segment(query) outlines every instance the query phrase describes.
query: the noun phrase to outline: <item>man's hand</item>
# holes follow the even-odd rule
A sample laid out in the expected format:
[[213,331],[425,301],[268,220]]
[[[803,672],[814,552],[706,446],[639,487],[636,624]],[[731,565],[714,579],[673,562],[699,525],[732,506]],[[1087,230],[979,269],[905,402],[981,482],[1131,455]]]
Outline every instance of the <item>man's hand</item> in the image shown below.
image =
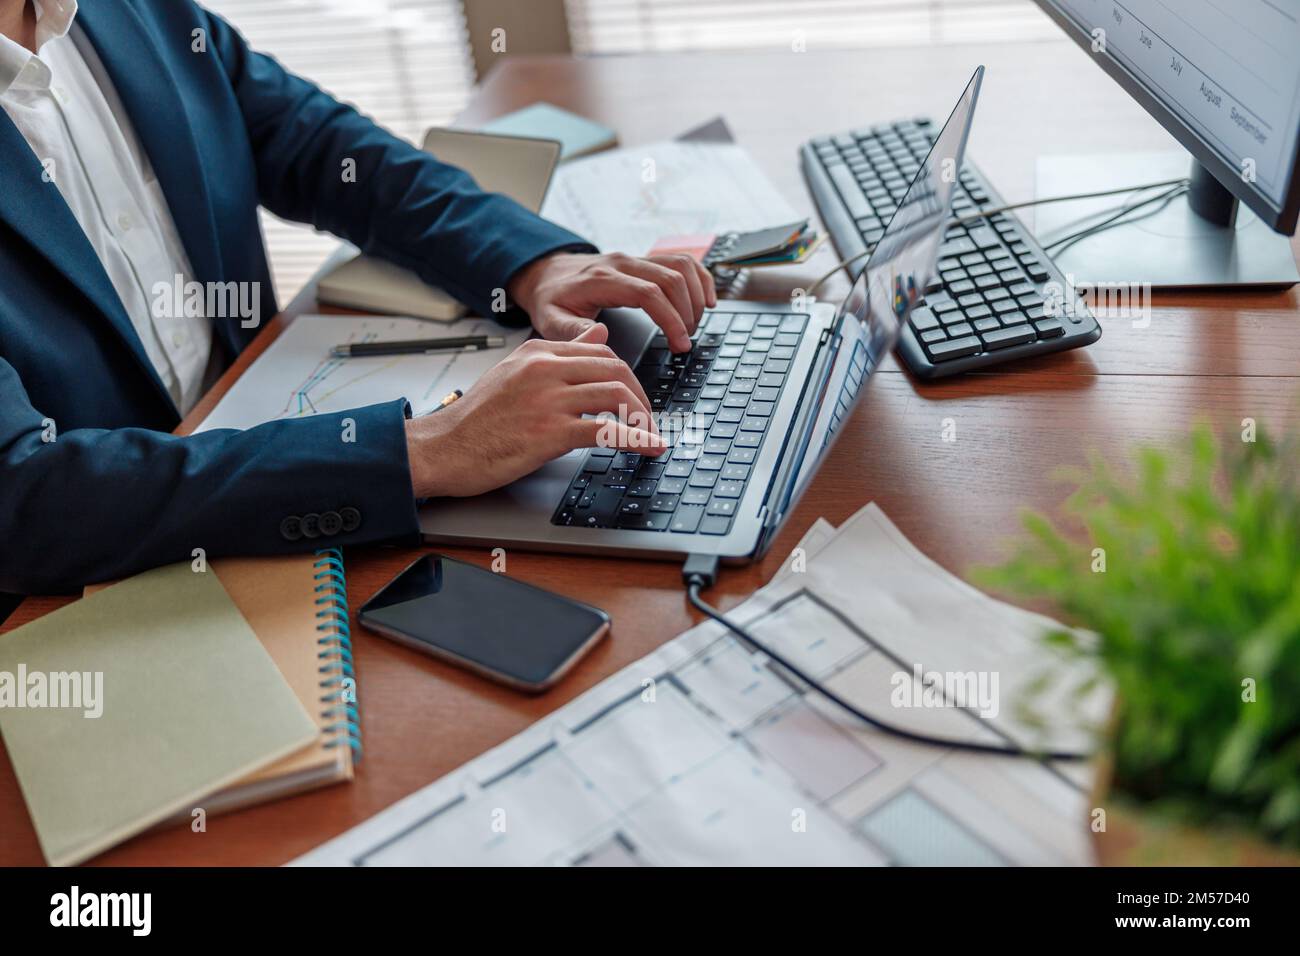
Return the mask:
[[[528,341],[487,372],[462,399],[437,412],[406,422],[408,457],[415,497],[475,495],[500,487],[577,448],[604,446],[658,457],[668,446],[658,434],[647,396],[626,363],[604,344],[609,332],[603,325],[593,324],[572,342]],[[583,418],[583,414],[615,413],[619,419]]]
[[601,255],[559,253],[539,259],[520,270],[507,285],[507,294],[529,314],[533,325],[545,339],[571,340],[595,324],[594,319],[600,309],[608,307],[631,307],[643,309],[663,331],[673,352],[684,352],[705,308],[717,306],[717,298],[711,274],[689,256],[675,255],[638,258],[618,253]]

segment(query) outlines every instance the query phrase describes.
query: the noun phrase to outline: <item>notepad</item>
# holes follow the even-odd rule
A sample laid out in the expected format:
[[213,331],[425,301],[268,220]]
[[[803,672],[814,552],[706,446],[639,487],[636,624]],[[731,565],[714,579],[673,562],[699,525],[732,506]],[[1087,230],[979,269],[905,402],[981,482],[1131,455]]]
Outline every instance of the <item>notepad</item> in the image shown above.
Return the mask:
[[[0,674],[46,675],[47,691],[64,675],[62,701],[47,693],[44,706],[0,707],[0,728],[46,859],[53,865],[76,864],[179,812],[201,807],[202,798],[316,741],[319,730],[214,573],[196,573],[188,563],[150,570],[57,610],[0,638]],[[102,713],[88,717],[85,706],[48,706],[68,699],[73,675],[102,675]]]
[[[201,804],[209,814],[225,812],[354,778],[354,765],[361,752],[358,694],[352,667],[346,588],[341,552],[329,548],[312,554],[245,558],[221,558],[208,563],[208,570],[215,574],[317,727],[317,737],[307,746],[203,798]],[[87,587],[89,595],[109,585]]]

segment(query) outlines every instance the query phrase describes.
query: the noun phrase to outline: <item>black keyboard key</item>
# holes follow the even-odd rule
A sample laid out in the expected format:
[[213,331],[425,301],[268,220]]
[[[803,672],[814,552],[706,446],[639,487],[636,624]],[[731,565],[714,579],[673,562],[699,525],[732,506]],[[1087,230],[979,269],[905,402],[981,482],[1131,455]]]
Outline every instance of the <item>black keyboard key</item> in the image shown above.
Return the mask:
[[629,497],[636,498],[641,498],[650,497],[656,489],[657,482],[652,479],[639,478],[630,484],[627,493]]
[[929,308],[923,306],[915,309],[911,312],[910,320],[914,328],[919,332],[938,327],[938,320],[933,311]]
[[744,484],[742,481],[721,481],[716,485],[715,496],[719,498],[739,498],[743,492]]
[[614,488],[602,488],[596,494],[594,500],[589,508],[584,509],[580,507],[575,510],[575,523],[591,527],[607,527],[612,526],[623,496],[623,490]]
[[688,483],[690,487],[701,488],[713,488],[718,480],[719,471],[698,471],[691,476]]
[[623,529],[638,530],[663,531],[669,527],[671,515],[664,513],[650,512],[645,514],[633,515],[624,514],[619,516],[618,527]]
[[672,516],[669,525],[669,530],[673,532],[686,533],[692,533],[697,531],[706,508],[702,505],[692,505],[682,504]]
[[597,457],[590,454],[583,467],[584,473],[593,474],[604,474],[609,470],[612,457]]
[[679,496],[675,495],[662,495],[656,494],[651,499],[649,503],[649,510],[655,512],[665,512],[672,513],[676,508],[679,501]]
[[703,518],[699,525],[699,532],[704,534],[717,535],[725,535],[729,531],[733,518],[719,515],[710,515]]
[[690,476],[693,469],[691,461],[674,461],[669,464],[665,470],[665,474],[670,477],[686,478]]
[[982,334],[981,338],[988,349],[993,350],[1026,343],[1035,340],[1035,331],[1028,325],[1020,325],[1015,327],[1003,328]]
[[685,478],[679,477],[667,477],[660,480],[656,490],[657,494],[664,495],[674,495],[683,492],[687,485]]
[[679,500],[681,505],[706,505],[711,498],[711,490],[702,488],[689,488],[680,495]]
[[737,501],[732,498],[723,498],[715,496],[707,507],[706,515],[718,515],[731,516],[735,514],[737,506]]
[[1059,322],[1053,319],[1045,319],[1033,323],[1035,329],[1040,337],[1046,339],[1058,337],[1064,335],[1065,330]]
[[936,361],[943,361],[978,353],[982,348],[980,340],[974,336],[965,336],[963,337],[926,345],[926,349],[932,359]]
[[949,257],[958,256],[975,251],[977,247],[969,238],[963,237],[948,240],[940,246],[939,253],[939,257]]

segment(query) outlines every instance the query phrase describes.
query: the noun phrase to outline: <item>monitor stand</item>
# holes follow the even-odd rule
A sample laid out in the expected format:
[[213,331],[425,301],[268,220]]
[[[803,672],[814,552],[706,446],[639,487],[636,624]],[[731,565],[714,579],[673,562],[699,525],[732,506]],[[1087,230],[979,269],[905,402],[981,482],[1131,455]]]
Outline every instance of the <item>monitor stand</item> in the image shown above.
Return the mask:
[[[1288,287],[1300,280],[1290,238],[1275,233],[1194,161],[1189,172],[1187,153],[1086,154],[1040,157],[1037,163],[1036,198],[1096,191],[1191,176],[1192,191],[1163,205],[1153,204],[1132,213],[1135,221],[1101,231],[1057,251],[1047,250],[1059,267],[1078,286],[1149,284],[1153,287]],[[1025,220],[1034,222],[1034,234],[1044,246],[1114,214],[1133,197],[1120,195],[1096,199],[1048,204],[1024,210]],[[1163,190],[1155,189],[1135,195],[1140,199],[1150,198]]]

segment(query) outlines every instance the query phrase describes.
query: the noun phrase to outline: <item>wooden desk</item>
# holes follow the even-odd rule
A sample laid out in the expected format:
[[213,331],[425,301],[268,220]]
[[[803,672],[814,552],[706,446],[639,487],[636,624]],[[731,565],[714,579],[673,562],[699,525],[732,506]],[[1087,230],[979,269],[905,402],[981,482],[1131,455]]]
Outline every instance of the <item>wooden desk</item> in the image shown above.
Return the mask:
[[[890,364],[878,376],[835,451],[766,559],[749,568],[727,570],[712,597],[728,607],[768,579],[802,532],[820,514],[837,523],[874,498],[920,548],[954,571],[999,557],[1023,507],[1055,510],[1066,492],[1050,478],[1056,465],[1081,462],[1089,448],[1117,458],[1134,442],[1174,437],[1199,415],[1229,427],[1250,416],[1272,430],[1297,426],[1300,365],[1300,298],[1294,289],[1284,293],[1161,295],[1148,329],[1103,319],[1105,336],[1092,348],[932,385],[918,383]],[[945,115],[977,62],[989,65],[970,153],[1011,202],[1032,197],[1035,153],[1172,149],[1172,140],[1071,44],[1060,42],[831,53],[684,55],[578,60],[542,57],[513,60],[491,74],[463,118],[470,124],[543,98],[619,128],[624,144],[654,142],[720,113],[797,209],[814,212],[795,165],[796,147],[811,136],[916,114]],[[354,628],[366,753],[356,782],[210,820],[205,835],[179,829],[142,836],[98,858],[102,864],[279,864],[344,831],[508,737],[685,629],[696,620],[684,600],[677,564],[512,553],[508,573],[605,608],[614,618],[613,635],[556,689],[537,699],[518,695]],[[0,762],[0,864],[38,864],[42,860],[11,766]],[[348,551],[349,596],[355,609],[418,551],[378,547]],[[191,428],[286,323],[282,315],[264,332],[183,425]],[[826,267],[752,282],[747,295],[779,298]],[[66,597],[28,599],[7,625],[18,626],[66,602]],[[944,418],[957,422],[957,442],[939,440]],[[459,550],[456,556],[487,566],[489,554]],[[311,307],[310,296],[299,296],[286,315]]]

